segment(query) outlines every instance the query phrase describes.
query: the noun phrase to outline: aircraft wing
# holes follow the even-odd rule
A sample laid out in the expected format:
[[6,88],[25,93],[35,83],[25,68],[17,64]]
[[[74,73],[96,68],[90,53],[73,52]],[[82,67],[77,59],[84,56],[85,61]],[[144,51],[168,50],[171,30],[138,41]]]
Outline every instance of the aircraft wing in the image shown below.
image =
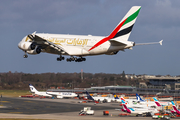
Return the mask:
[[49,49],[49,51],[55,51],[56,53],[60,53],[58,52],[65,54],[65,53],[68,54],[68,52],[60,45],[54,44],[54,43],[42,38],[43,37],[41,37],[37,35],[36,36],[36,32],[33,33],[28,35],[29,40],[30,39],[38,45],[39,45],[43,48],[41,49]]

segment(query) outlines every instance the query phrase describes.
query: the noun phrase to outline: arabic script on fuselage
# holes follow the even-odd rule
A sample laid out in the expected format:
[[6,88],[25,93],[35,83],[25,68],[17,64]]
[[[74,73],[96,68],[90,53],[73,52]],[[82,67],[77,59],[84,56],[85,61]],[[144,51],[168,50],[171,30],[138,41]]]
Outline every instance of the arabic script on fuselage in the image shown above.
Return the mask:
[[76,39],[77,38],[71,39],[58,39],[52,38],[54,39],[46,39],[49,41],[54,43],[55,44],[61,45],[62,44],[72,45],[76,46],[77,45],[81,45],[82,46],[87,45],[88,39],[78,39],[80,38]]

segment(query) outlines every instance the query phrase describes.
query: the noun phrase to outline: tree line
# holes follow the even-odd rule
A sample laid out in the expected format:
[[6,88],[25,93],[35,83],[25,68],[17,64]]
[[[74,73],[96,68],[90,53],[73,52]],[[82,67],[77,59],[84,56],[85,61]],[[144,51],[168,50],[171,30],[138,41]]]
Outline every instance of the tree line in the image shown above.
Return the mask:
[[137,79],[130,79],[125,77],[125,75],[124,70],[122,73],[118,74],[97,73],[94,74],[90,73],[48,73],[32,74],[28,73],[16,72],[13,73],[9,71],[10,72],[4,73],[0,73],[0,90],[12,89],[23,90],[29,90],[29,89],[28,85],[31,84],[35,86],[38,90],[46,90],[53,87],[54,88],[68,89],[81,88],[86,88],[98,86],[120,85],[136,86],[136,84],[141,80]]

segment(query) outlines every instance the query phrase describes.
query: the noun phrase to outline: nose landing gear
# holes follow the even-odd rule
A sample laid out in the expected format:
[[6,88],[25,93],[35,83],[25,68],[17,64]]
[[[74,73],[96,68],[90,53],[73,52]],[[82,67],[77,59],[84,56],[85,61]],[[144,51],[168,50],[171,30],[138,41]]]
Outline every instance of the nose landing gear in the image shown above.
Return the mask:
[[23,57],[25,58],[29,57],[28,56],[25,50],[25,53]]

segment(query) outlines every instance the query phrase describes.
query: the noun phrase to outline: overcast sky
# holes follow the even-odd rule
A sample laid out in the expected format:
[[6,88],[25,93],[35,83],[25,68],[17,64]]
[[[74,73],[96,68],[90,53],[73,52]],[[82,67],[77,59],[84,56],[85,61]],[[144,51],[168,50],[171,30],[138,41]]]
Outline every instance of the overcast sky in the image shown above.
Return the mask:
[[[113,73],[118,74],[124,71],[128,74],[138,74],[161,75],[165,75],[169,74],[173,76],[176,75],[180,75],[180,30],[180,0],[0,0],[0,55],[0,72],[6,72],[10,71],[14,72],[35,73],[57,72],[68,73],[80,72],[82,68],[85,73]],[[36,31],[39,33],[73,34],[80,35],[87,35],[89,34],[99,36],[108,36],[132,6],[142,6],[139,14],[130,36],[129,40],[137,43],[156,42],[163,39],[163,45],[153,45],[137,46],[133,47],[133,50],[125,50],[125,52],[120,52],[116,55],[109,56],[105,55],[86,57],[86,62],[76,62],[56,61],[57,55],[42,53],[38,55],[30,55],[27,59],[23,58],[24,52],[18,48],[18,44],[22,39],[25,36]]]

